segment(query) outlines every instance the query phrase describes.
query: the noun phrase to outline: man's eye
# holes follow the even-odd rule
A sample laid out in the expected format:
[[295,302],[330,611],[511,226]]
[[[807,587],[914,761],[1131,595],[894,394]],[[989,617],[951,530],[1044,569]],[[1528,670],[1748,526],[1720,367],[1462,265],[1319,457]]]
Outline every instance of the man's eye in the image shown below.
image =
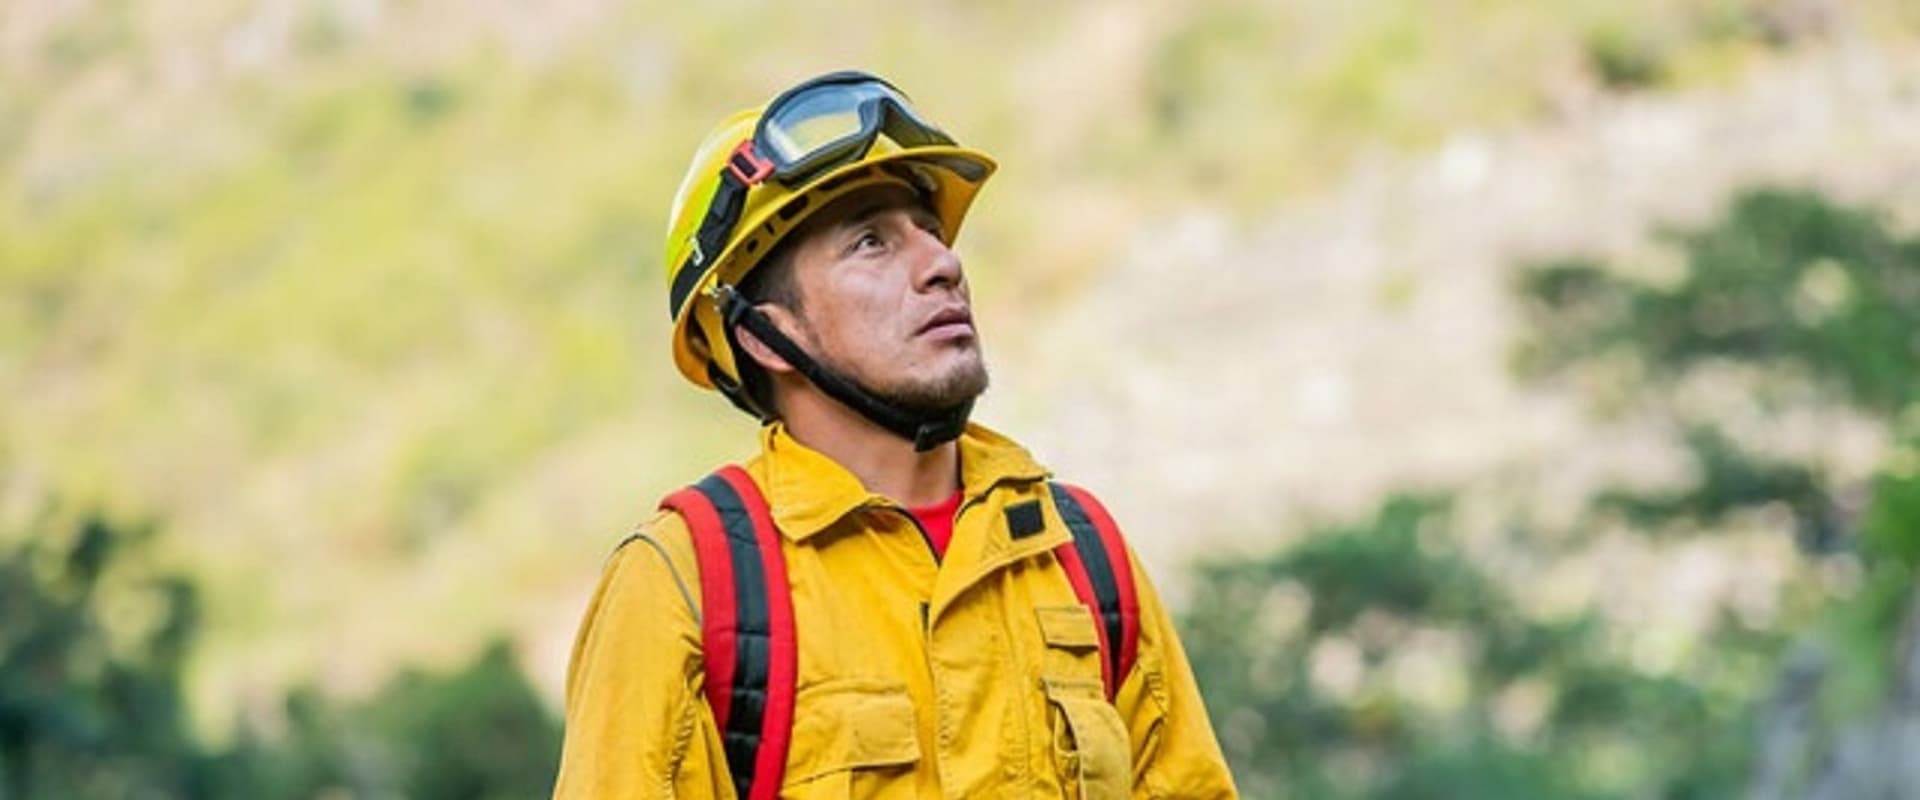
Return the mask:
[[883,246],[885,242],[876,233],[869,231],[860,234],[850,245],[848,249],[850,252]]

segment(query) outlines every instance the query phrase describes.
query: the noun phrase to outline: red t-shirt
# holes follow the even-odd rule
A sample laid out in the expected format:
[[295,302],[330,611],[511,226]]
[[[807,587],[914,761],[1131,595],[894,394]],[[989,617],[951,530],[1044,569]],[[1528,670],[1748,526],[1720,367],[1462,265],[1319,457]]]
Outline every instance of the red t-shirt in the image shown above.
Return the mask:
[[962,499],[962,492],[957,490],[949,498],[935,505],[910,509],[910,513],[914,516],[926,534],[937,556],[943,558],[952,536],[954,518]]

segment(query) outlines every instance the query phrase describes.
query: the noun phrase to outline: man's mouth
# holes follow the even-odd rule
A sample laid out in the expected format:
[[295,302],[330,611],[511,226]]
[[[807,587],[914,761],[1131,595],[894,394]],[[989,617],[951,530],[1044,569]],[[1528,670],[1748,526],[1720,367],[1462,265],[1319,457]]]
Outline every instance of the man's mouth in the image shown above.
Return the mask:
[[936,313],[916,331],[916,335],[931,335],[937,338],[949,338],[973,335],[974,331],[970,311],[964,306],[950,306]]

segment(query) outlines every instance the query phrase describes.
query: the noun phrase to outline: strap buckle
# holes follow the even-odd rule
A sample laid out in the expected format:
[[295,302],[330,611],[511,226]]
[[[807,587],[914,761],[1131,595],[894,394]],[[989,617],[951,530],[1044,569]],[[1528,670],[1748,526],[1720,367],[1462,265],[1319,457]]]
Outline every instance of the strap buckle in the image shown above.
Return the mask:
[[752,308],[752,304],[745,301],[734,287],[726,283],[717,282],[707,291],[726,325],[730,327],[740,324],[746,313]]
[[[725,169],[745,186],[757,185],[773,174],[775,167],[774,162],[758,155],[753,147],[753,139],[749,138],[741,141],[731,153]],[[740,164],[745,161],[745,170]]]

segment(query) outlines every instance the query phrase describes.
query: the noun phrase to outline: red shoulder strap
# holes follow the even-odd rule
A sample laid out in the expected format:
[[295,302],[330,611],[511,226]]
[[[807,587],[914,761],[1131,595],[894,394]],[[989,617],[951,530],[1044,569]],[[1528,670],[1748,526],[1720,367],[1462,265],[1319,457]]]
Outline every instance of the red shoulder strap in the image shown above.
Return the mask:
[[689,526],[701,576],[702,632],[706,675],[704,690],[723,738],[725,755],[737,794],[743,800],[773,800],[781,787],[791,733],[797,661],[797,646],[790,589],[779,536],[763,496],[744,469],[731,465],[663,500],[662,507],[679,513]]
[[1077,594],[1099,622],[1103,671],[1108,699],[1113,700],[1138,658],[1139,608],[1131,560],[1117,525],[1101,504],[1085,489],[1055,482],[1049,485],[1056,505],[1074,540],[1055,549]]

